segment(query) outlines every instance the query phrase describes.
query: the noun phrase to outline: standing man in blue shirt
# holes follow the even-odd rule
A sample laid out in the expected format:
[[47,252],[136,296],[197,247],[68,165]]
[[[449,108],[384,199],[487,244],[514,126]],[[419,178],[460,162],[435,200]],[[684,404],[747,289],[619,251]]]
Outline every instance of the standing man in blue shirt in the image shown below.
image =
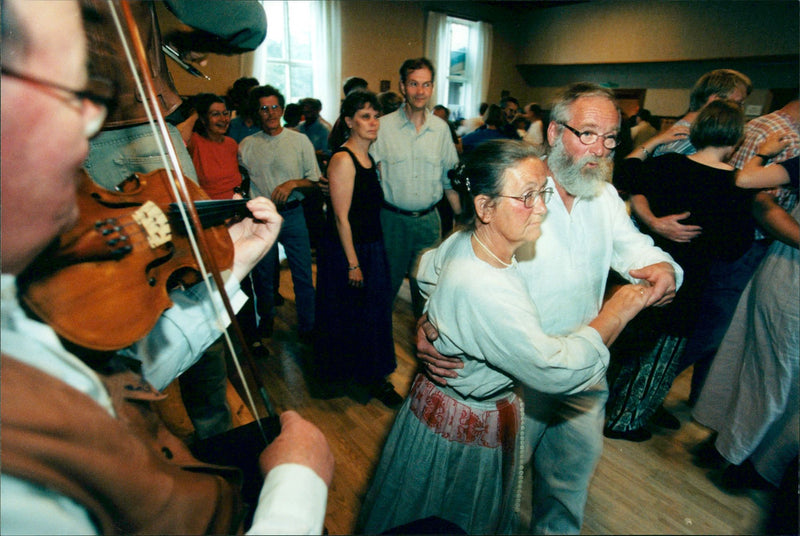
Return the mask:
[[379,166],[384,199],[381,221],[389,263],[391,282],[395,296],[407,274],[410,278],[412,301],[415,316],[421,316],[423,303],[414,279],[410,275],[420,252],[435,245],[441,237],[441,224],[436,205],[444,193],[456,214],[461,213],[457,194],[451,187],[447,174],[458,162],[458,156],[446,122],[432,114],[427,107],[433,92],[434,66],[427,58],[407,59],[400,68],[400,91],[406,102],[396,111],[381,118],[380,133],[370,152]]

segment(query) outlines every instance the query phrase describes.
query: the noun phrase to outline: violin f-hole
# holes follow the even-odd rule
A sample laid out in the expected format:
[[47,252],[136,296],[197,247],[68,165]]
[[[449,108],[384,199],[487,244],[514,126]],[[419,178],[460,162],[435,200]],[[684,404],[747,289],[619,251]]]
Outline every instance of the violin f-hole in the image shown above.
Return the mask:
[[175,246],[171,241],[161,245],[166,251],[167,253],[146,264],[144,271],[147,277],[148,284],[152,287],[158,283],[158,278],[151,275],[152,271],[171,260],[175,254]]

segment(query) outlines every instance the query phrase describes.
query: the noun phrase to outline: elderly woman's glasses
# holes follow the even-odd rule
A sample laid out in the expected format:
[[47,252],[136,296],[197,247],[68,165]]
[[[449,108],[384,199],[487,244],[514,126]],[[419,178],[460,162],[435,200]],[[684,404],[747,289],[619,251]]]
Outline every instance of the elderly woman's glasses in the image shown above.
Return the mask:
[[565,123],[561,122],[559,123],[566,128],[578,137],[582,144],[587,145],[591,145],[596,142],[599,137],[603,139],[602,145],[607,149],[612,150],[616,148],[618,144],[618,140],[616,134],[608,135],[603,135],[588,131],[581,132]]
[[523,203],[526,208],[531,209],[535,204],[537,199],[541,198],[546,205],[551,198],[554,191],[550,188],[543,188],[539,190],[527,192],[521,196],[498,195],[498,197],[503,197],[517,200]]

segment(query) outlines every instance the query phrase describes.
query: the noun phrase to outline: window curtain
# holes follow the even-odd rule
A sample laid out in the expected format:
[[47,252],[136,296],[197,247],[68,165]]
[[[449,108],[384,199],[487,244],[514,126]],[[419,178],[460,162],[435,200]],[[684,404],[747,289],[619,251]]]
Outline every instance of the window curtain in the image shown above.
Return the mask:
[[435,70],[434,89],[430,102],[433,104],[444,103],[448,85],[447,76],[450,62],[449,53],[447,18],[445,14],[432,11],[428,11],[426,24],[425,55],[434,65]]
[[[255,77],[262,85],[268,83],[266,74],[267,56],[266,37],[265,41],[252,52],[242,56],[241,71],[240,75],[246,77]],[[270,17],[267,17],[267,35],[270,35],[270,28],[274,25],[283,25],[284,21],[280,21],[270,20]],[[264,1],[259,2],[264,8]]]
[[[308,95],[321,100],[323,108],[321,116],[333,124],[339,113],[341,78],[341,30],[340,1],[309,1],[311,13],[310,29],[312,37],[313,95]],[[266,48],[262,43],[254,52],[243,55],[240,64],[240,76],[251,76],[257,78],[261,84],[268,83],[266,76],[267,53]],[[284,25],[284,21],[275,21],[267,20],[267,33],[271,25],[276,24]]]
[[478,22],[474,34],[476,36],[475,57],[471,65],[475,72],[470,73],[472,91],[467,104],[467,117],[470,117],[479,110],[480,102],[487,102],[488,93],[491,74],[491,66],[493,35],[492,25],[484,22]]
[[312,34],[312,49],[314,69],[313,85],[314,97],[322,101],[322,109],[321,116],[333,124],[339,115],[341,84],[341,17],[340,1],[312,1],[312,10],[315,14],[314,18],[317,23],[316,30]]
[[[465,116],[470,117],[479,109],[481,103],[487,100],[491,70],[491,65],[493,34],[492,25],[484,22],[477,22],[472,27],[470,34],[470,44],[467,79],[468,78]],[[441,13],[431,11],[427,13],[426,28],[425,55],[433,62],[436,69],[434,90],[431,103],[446,103],[448,84],[447,76],[450,64],[447,16]]]

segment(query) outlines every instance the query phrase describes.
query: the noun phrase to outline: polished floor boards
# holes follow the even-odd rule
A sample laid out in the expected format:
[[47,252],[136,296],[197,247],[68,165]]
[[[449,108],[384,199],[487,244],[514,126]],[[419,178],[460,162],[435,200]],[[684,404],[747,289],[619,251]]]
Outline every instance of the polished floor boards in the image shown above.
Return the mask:
[[[691,421],[689,408],[684,404],[688,394],[689,374],[683,374],[676,382],[665,404],[683,423],[679,431],[656,430],[652,439],[642,443],[605,439],[604,452],[590,487],[583,530],[584,534],[757,534],[770,498],[763,492],[752,492],[737,496],[728,494],[717,488],[707,477],[708,470],[693,466],[688,449],[708,436],[708,431]],[[281,275],[281,294],[287,298],[285,305],[279,307],[272,339],[264,339],[272,355],[257,362],[273,403],[278,410],[293,409],[317,425],[325,434],[335,454],[336,464],[335,474],[329,497],[326,527],[330,534],[349,534],[353,532],[356,516],[395,413],[374,399],[364,406],[346,397],[325,400],[313,398],[308,392],[301,365],[311,357],[311,348],[297,339],[295,314],[290,274],[284,266]],[[398,368],[390,378],[401,395],[406,395],[416,366],[413,350],[413,320],[408,299],[407,285],[403,285],[394,313],[394,333]]]

